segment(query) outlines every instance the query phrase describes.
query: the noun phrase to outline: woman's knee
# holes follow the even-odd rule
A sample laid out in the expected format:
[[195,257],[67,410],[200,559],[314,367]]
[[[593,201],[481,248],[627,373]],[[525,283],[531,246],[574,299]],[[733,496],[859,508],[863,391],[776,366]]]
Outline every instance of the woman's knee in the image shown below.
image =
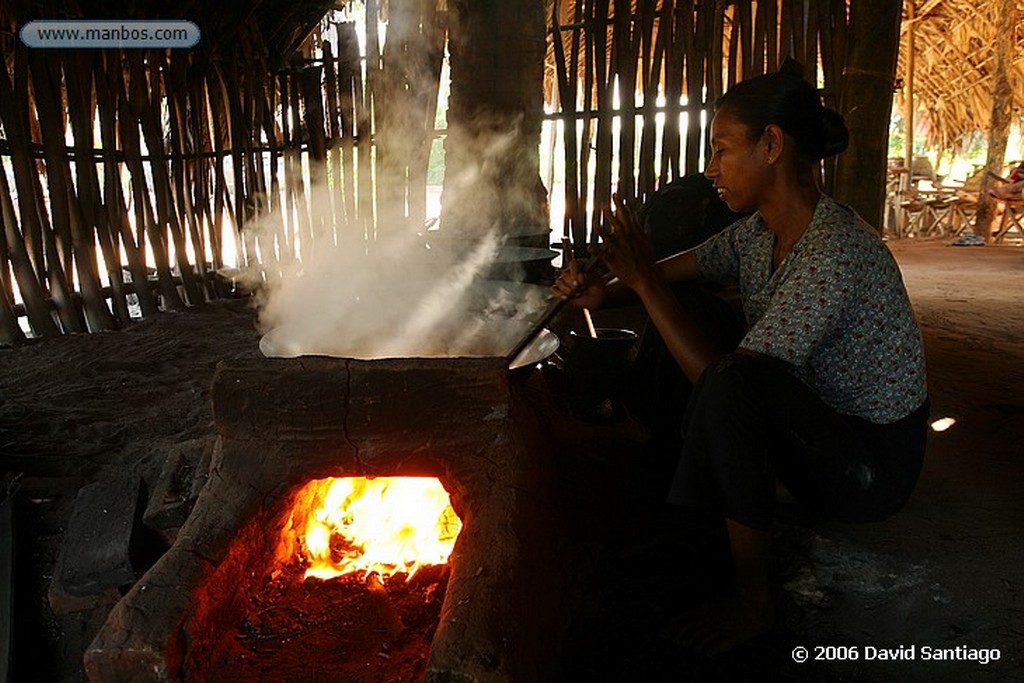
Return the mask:
[[767,392],[774,386],[778,385],[779,374],[788,375],[782,362],[777,360],[742,352],[736,352],[721,356],[704,371],[695,391],[704,400],[711,401],[718,405],[730,405],[754,403],[765,400]]

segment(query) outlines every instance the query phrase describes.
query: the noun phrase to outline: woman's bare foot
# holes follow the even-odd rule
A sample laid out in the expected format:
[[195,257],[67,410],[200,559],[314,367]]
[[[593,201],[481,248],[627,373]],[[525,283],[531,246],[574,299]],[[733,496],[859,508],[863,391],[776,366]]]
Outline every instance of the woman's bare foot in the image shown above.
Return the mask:
[[745,596],[737,591],[687,612],[678,618],[672,630],[671,638],[674,642],[707,656],[712,656],[723,653],[746,641],[770,631],[774,624],[774,605],[769,595],[759,596]]
[[727,518],[726,523],[733,564],[735,586],[730,594],[683,615],[676,623],[674,641],[709,656],[722,653],[745,641],[770,630],[774,624],[774,607],[769,587],[768,566],[770,535],[767,530],[753,528]]

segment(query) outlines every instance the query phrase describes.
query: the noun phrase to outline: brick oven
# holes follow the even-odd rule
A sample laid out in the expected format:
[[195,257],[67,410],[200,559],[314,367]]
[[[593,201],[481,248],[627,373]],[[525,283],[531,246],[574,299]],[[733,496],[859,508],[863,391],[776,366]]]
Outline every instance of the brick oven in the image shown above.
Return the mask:
[[[557,670],[559,633],[565,621],[558,595],[557,526],[550,518],[553,458],[537,410],[523,384],[500,358],[464,358],[359,360],[309,356],[230,361],[217,368],[212,394],[218,442],[207,482],[192,512],[169,551],[121,598],[85,655],[85,669],[91,681],[233,680],[231,670],[212,670],[202,651],[212,635],[246,617],[242,593],[270,581],[275,547],[297,491],[313,479],[348,476],[430,476],[441,480],[463,525],[448,564],[447,584],[430,644],[425,647],[422,677],[429,681],[542,680]],[[353,680],[323,667],[316,672],[316,680]],[[287,639],[265,643],[266,648],[288,648]]]

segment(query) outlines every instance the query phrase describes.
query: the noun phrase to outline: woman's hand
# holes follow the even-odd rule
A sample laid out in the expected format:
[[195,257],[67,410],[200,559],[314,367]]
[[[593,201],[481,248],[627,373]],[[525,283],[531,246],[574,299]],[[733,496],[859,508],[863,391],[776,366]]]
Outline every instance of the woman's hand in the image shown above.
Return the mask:
[[584,272],[579,261],[573,258],[569,262],[568,266],[562,270],[557,279],[549,290],[560,299],[568,299],[574,305],[580,308],[594,309],[599,307],[604,300],[605,288],[604,278],[597,276],[591,276]]
[[614,210],[610,207],[603,210],[607,222],[605,226],[594,226],[604,244],[595,248],[612,273],[625,285],[634,290],[653,279],[659,277],[659,271],[653,249],[648,238],[639,225],[635,216],[622,198],[615,194],[613,198]]

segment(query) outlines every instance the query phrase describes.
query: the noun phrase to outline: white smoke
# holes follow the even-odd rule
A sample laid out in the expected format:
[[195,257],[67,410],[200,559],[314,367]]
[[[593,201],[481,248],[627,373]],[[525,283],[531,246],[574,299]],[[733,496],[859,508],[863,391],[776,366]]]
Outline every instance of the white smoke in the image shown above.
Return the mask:
[[[247,243],[260,245],[259,262],[249,273],[258,283],[259,323],[265,335],[260,347],[267,356],[325,355],[365,359],[391,357],[504,356],[536,325],[550,301],[545,287],[487,280],[502,242],[495,230],[475,240],[441,240],[428,232],[392,234],[373,240],[337,240],[329,227],[321,228],[306,245],[299,244],[296,255],[282,245],[282,217],[270,213],[250,227]],[[313,188],[308,197],[311,215],[320,216],[331,210],[325,188]],[[330,219],[311,222],[329,226]]]

